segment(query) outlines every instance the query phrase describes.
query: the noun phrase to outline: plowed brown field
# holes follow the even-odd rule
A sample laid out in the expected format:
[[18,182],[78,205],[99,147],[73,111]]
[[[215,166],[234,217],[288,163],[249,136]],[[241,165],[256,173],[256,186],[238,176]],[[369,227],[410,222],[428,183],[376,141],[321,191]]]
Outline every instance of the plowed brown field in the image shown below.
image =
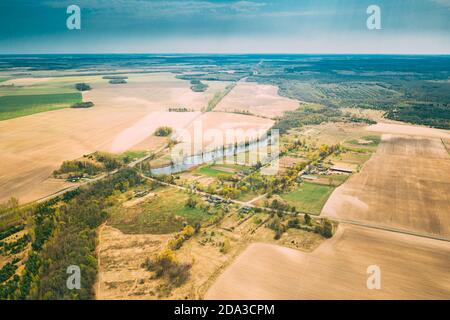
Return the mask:
[[[447,269],[450,264],[450,247],[447,242],[360,227],[341,225],[336,235],[310,254],[275,245],[258,243],[250,245],[218,279],[206,294],[206,299],[414,299],[450,299],[450,274]],[[369,276],[366,269],[372,265],[379,266],[381,273],[381,289],[367,289],[367,280]]]
[[344,184],[335,190],[323,209],[322,214],[330,217],[374,223],[381,226],[392,227],[420,233],[450,238],[450,158],[440,138],[425,138],[414,136],[403,136],[387,134],[383,136],[382,141],[377,151],[365,165],[360,173],[353,176]]

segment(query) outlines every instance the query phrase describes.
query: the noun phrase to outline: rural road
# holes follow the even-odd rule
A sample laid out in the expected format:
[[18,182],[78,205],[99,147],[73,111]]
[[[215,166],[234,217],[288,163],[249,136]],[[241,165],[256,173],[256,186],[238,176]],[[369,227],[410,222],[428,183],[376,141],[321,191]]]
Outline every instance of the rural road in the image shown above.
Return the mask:
[[[411,235],[419,237],[450,242],[450,238],[442,237],[435,235],[425,234],[412,231],[379,225],[373,223],[354,220],[350,220],[337,218],[330,219],[343,224],[347,224],[360,226],[375,229],[398,233]],[[251,204],[266,195],[261,195],[247,202],[230,199],[225,198],[217,195],[211,194],[197,190],[194,190],[174,184],[163,182],[154,178],[148,177],[142,174],[139,175],[144,178],[159,183],[163,185],[173,187],[185,191],[193,192],[200,195],[208,197],[214,197],[218,199],[240,205],[242,207],[248,207],[270,212],[277,212],[277,210],[269,208],[261,207]],[[83,186],[90,184],[105,178],[118,172],[118,170],[113,171],[86,182],[61,190],[53,194],[35,201],[37,203],[41,203],[59,196]],[[146,160],[151,156],[147,156],[128,164],[129,167],[133,167]],[[309,215],[316,220],[322,220],[324,217]],[[299,214],[303,215],[307,212],[298,212]],[[282,212],[291,215],[293,212]]]
[[[414,236],[450,242],[450,238],[441,237],[436,235],[432,235],[396,228],[383,226],[375,224],[369,222],[365,222],[353,220],[348,220],[336,218],[330,218],[330,220],[333,220],[343,224],[347,224],[392,232],[411,235]],[[180,190],[193,192],[200,195],[208,197],[214,197],[221,200],[228,201],[232,203],[253,208],[257,208],[266,211],[273,212],[277,212],[279,211],[274,209],[263,207],[259,207],[251,203],[266,195],[259,196],[247,202],[223,198],[223,197],[196,190],[191,189],[166,182],[162,182],[156,179],[149,177],[145,176],[141,174],[142,177],[149,180],[160,183],[160,184],[176,188]],[[327,217],[310,215],[313,219],[317,220],[321,220]],[[286,214],[292,215],[292,212],[282,212]],[[304,216],[305,212],[297,212]]]

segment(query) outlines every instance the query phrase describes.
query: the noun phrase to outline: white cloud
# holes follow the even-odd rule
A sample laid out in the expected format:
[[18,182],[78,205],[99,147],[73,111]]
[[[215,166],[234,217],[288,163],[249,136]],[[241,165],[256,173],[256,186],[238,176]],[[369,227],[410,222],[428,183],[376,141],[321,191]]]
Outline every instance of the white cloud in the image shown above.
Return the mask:
[[[158,16],[162,17],[167,16],[188,15],[206,13],[229,14],[247,12],[254,12],[263,7],[266,3],[242,0],[228,3],[215,2],[204,0],[188,0],[184,1],[180,0],[81,0],[77,2],[81,9],[92,10],[99,10],[110,13],[113,12],[124,15],[133,14],[133,15],[154,17]],[[61,8],[70,5],[74,1],[61,1],[52,0],[45,2],[48,6]]]
[[232,3],[231,6],[232,9],[239,12],[249,12],[253,10],[256,10],[267,5],[264,3],[260,3],[249,1],[237,1],[239,2]]
[[444,6],[450,9],[450,0],[430,0],[433,2],[442,6]]

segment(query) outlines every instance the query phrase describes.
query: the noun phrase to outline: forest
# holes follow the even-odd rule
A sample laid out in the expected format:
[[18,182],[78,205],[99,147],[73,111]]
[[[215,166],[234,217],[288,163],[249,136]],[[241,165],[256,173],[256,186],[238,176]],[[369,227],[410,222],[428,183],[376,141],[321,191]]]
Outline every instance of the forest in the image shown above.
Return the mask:
[[[106,209],[113,204],[109,197],[115,192],[124,192],[130,188],[141,183],[141,179],[133,169],[126,168],[114,175],[89,186],[66,193],[62,196],[25,209],[29,218],[29,225],[31,237],[32,245],[25,264],[25,269],[21,277],[14,275],[15,269],[14,263],[5,266],[0,272],[0,299],[92,299],[94,295],[93,288],[97,272],[97,262],[95,253],[96,241],[96,230],[107,218]],[[66,269],[72,265],[80,266],[81,272],[81,290],[69,290],[66,285],[67,276]]]

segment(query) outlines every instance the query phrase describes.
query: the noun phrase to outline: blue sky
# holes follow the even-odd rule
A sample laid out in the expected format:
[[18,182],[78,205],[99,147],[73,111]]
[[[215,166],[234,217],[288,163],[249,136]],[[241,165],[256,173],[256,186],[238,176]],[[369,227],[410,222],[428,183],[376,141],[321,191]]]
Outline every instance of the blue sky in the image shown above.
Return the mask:
[[[51,0],[0,0],[0,53],[93,53],[97,52],[126,53],[336,53],[441,53],[450,54],[450,0],[239,0],[83,0],[79,1]],[[81,9],[81,30],[67,30],[66,25],[66,7],[71,4],[77,4]],[[367,7],[374,4],[381,8],[382,30],[371,30],[366,27]]]

